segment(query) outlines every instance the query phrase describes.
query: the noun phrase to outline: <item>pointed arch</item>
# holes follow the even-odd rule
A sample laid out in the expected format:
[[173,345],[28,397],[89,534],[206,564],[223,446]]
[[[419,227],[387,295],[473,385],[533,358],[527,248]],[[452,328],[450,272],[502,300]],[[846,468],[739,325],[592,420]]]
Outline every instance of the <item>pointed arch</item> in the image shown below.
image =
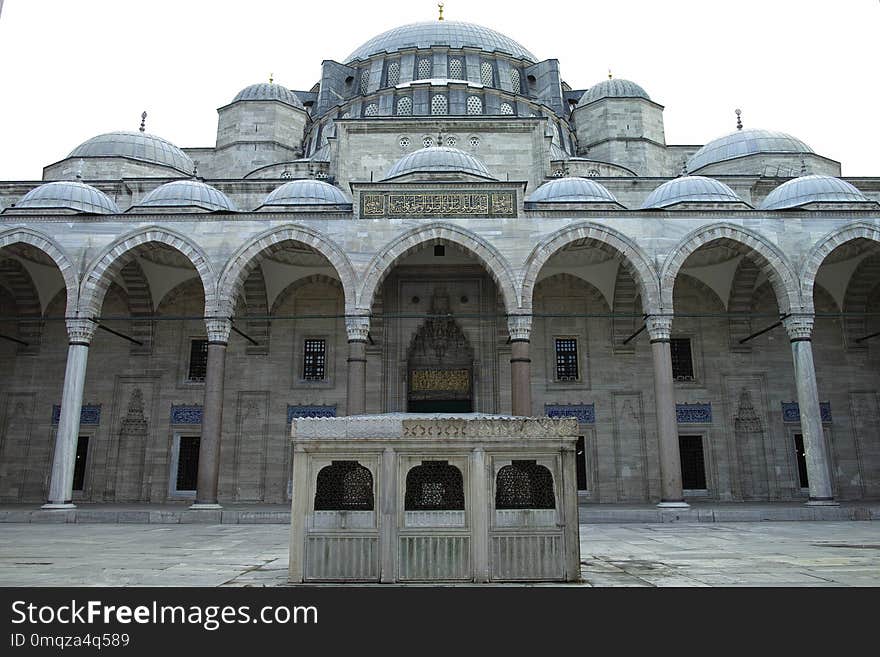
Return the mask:
[[701,247],[716,241],[722,241],[745,253],[747,257],[752,257],[761,270],[766,273],[773,286],[781,314],[800,309],[801,303],[799,286],[794,270],[781,250],[762,236],[742,227],[725,223],[719,223],[703,227],[685,236],[668,256],[661,271],[660,280],[663,308],[665,312],[673,312],[673,294],[675,279],[689,256]]
[[29,245],[39,249],[51,259],[59,269],[65,284],[66,292],[66,314],[73,314],[78,306],[80,282],[75,268],[72,261],[58,244],[49,236],[29,228],[15,228],[5,231],[0,231],[0,248],[20,243]]
[[428,226],[415,228],[399,236],[380,250],[367,266],[358,298],[358,308],[370,309],[375,293],[381,283],[398,262],[413,252],[423,247],[444,242],[454,244],[471,253],[483,264],[498,286],[502,294],[507,312],[513,312],[519,305],[515,276],[509,264],[499,251],[483,238],[472,232],[454,225],[442,223],[433,223]]

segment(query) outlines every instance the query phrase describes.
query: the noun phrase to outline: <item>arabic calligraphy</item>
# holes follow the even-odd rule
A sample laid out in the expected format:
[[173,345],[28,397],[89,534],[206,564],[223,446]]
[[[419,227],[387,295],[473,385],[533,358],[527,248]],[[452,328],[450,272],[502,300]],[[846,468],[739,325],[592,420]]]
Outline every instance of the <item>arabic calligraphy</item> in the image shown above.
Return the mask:
[[509,192],[457,192],[435,193],[399,193],[384,192],[362,194],[362,216],[371,218],[380,217],[491,216],[514,216],[514,194]]
[[444,370],[437,370],[421,369],[411,371],[410,387],[413,392],[422,391],[450,391],[466,393],[470,390],[470,373],[468,369]]

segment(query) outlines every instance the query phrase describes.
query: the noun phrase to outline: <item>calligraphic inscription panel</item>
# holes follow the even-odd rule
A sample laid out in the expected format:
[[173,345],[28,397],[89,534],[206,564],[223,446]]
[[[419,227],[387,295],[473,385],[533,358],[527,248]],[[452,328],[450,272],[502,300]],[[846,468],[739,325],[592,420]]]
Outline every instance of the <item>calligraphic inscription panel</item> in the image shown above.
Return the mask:
[[470,372],[466,369],[420,369],[411,371],[410,378],[410,389],[414,392],[447,391],[467,394],[470,390]]
[[361,216],[365,218],[402,217],[515,217],[515,194],[511,192],[474,192],[453,191],[449,192],[374,192],[361,194]]

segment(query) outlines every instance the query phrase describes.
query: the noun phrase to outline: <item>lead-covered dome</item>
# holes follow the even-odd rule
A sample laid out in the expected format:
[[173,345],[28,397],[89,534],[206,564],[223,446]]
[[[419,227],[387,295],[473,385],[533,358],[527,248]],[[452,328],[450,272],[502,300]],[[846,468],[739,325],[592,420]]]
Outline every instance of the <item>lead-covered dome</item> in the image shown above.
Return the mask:
[[119,209],[114,201],[101,191],[89,185],[75,181],[56,181],[43,184],[36,188],[31,190],[17,202],[13,209],[63,209],[77,212],[95,214],[119,214]]
[[737,131],[714,140],[699,149],[687,162],[688,171],[695,172],[708,165],[750,155],[769,153],[802,154],[811,154],[815,152],[802,141],[785,133],[759,129],[746,129]]
[[304,109],[302,102],[292,91],[281,85],[273,83],[257,83],[244,88],[235,97],[232,102],[245,101],[277,101],[300,109]]
[[623,79],[606,79],[590,88],[584,93],[578,103],[578,108],[604,98],[641,98],[651,100],[646,91],[639,85],[631,81]]
[[824,175],[807,175],[787,181],[770,192],[759,208],[766,210],[775,210],[799,207],[813,203],[874,203],[859,190],[851,184],[836,177]]
[[742,200],[730,187],[719,181],[704,176],[684,176],[667,181],[651,192],[643,204],[641,209],[659,209],[682,203],[732,203],[745,204]]
[[186,175],[193,175],[194,164],[191,158],[175,145],[157,136],[139,132],[118,131],[99,135],[84,142],[72,150],[68,158],[111,157],[122,157],[172,168]]
[[134,207],[139,209],[158,208],[190,208],[213,212],[218,211],[234,212],[238,210],[230,199],[223,193],[211,186],[196,180],[178,180],[161,185],[148,193]]
[[531,202],[575,202],[598,203],[610,203],[617,204],[618,202],[611,192],[602,185],[586,178],[578,177],[564,177],[544,183],[531,194],[527,200]]
[[283,184],[271,192],[264,201],[264,206],[280,206],[310,204],[346,204],[350,203],[342,191],[336,187],[324,181],[308,179],[301,179],[288,182]]
[[483,163],[473,155],[456,148],[440,146],[419,149],[406,155],[399,160],[389,169],[384,178],[386,180],[413,173],[462,173],[495,180]]
[[391,53],[408,48],[420,48],[425,49],[437,46],[442,46],[458,49],[467,47],[480,49],[486,52],[500,52],[533,62],[537,61],[535,56],[514,40],[492,29],[471,23],[444,20],[414,23],[393,28],[374,37],[366,42],[349,55],[345,60],[346,64],[359,60],[365,60],[374,55],[385,53]]

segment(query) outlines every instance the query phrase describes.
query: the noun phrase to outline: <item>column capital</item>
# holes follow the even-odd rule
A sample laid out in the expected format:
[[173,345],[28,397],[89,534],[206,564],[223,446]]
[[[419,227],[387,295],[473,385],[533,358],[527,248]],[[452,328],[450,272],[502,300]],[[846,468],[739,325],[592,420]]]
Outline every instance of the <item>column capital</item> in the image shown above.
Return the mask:
[[673,319],[673,315],[649,315],[645,321],[646,327],[650,337],[651,341],[670,341]]
[[531,332],[532,318],[532,314],[512,314],[508,316],[508,329],[511,341],[529,341]]
[[66,321],[69,343],[74,344],[78,344],[88,346],[98,326],[97,323],[89,319],[67,319]]
[[205,317],[206,330],[209,343],[228,343],[232,324],[228,317]]
[[799,313],[797,314],[792,314],[782,319],[783,324],[792,342],[799,341],[807,341],[811,340],[815,317],[812,313]]
[[345,321],[346,329],[349,342],[367,342],[370,328],[370,316],[367,314],[359,314],[357,315],[345,315]]

